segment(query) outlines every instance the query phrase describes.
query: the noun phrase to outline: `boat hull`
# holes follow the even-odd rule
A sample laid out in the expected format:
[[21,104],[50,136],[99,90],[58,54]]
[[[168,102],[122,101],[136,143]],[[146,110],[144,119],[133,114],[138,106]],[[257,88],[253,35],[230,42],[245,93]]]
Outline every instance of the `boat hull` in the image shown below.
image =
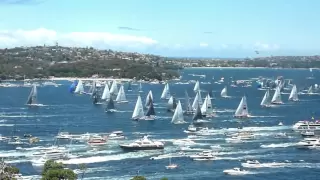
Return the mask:
[[164,149],[164,146],[139,146],[141,147],[135,146],[119,145],[121,149],[122,148],[124,150],[131,151],[146,150],[153,150],[160,149]]

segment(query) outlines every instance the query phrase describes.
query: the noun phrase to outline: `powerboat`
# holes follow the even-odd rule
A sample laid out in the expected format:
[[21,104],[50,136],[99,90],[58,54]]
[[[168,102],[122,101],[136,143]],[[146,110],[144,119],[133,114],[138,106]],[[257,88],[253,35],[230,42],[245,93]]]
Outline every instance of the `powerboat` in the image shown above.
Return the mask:
[[314,130],[320,130],[320,121],[318,120],[316,121],[300,121],[294,124],[293,126],[293,130],[297,130],[297,131],[301,130],[305,130],[309,129]]
[[273,137],[278,138],[287,138],[288,137],[286,133],[285,132],[283,133],[279,133],[275,134],[275,136]]
[[52,160],[58,159],[65,158],[65,157],[67,153],[67,149],[64,147],[51,146],[51,147],[46,148],[41,150],[41,151],[35,153],[34,152],[32,156],[35,157],[42,157],[48,159],[54,159]]
[[249,160],[244,163],[242,163],[240,164],[244,167],[257,167],[255,168],[261,167],[261,165],[259,161],[255,160],[251,161]]
[[169,165],[166,166],[166,169],[174,169],[178,167],[178,165],[176,164],[171,163],[171,158],[169,158]]
[[234,168],[232,169],[225,170],[223,171],[225,174],[232,175],[243,175],[248,174],[248,171],[238,168]]
[[149,150],[160,149],[164,149],[164,143],[160,141],[154,141],[150,140],[147,136],[145,136],[141,139],[137,140],[132,143],[128,144],[122,144],[118,145],[124,150],[134,150],[132,151],[139,150]]
[[58,135],[56,137],[56,139],[68,139],[66,140],[72,139],[72,135],[71,135],[67,132],[62,132],[58,133]]
[[178,140],[174,140],[173,143],[175,145],[184,145],[189,146],[187,145],[192,145],[196,144],[193,140],[189,139],[180,139]]
[[245,163],[241,163],[242,166],[248,168],[255,168],[270,167],[280,167],[286,164],[284,163],[279,163],[275,162],[269,163],[260,163],[259,161],[255,160],[253,161],[246,161]]
[[305,130],[307,131],[302,131],[301,134],[302,136],[307,137],[315,136],[315,132],[312,130]]
[[188,156],[194,160],[199,160],[197,161],[206,160],[215,160],[216,158],[215,153],[212,151],[205,151],[198,153],[194,155]]
[[125,139],[125,137],[122,131],[113,131],[115,132],[111,132],[108,136],[109,141],[110,140],[114,140]]
[[241,143],[244,141],[240,138],[242,137],[236,136],[232,136],[231,138],[228,138],[224,139],[228,142],[233,143]]
[[306,138],[301,141],[297,143],[296,142],[296,147],[299,148],[311,148],[315,146],[320,145],[320,142],[318,138]]
[[99,146],[103,146],[107,144],[107,138],[105,137],[98,136],[94,136],[92,137],[88,140],[87,144],[94,147]]

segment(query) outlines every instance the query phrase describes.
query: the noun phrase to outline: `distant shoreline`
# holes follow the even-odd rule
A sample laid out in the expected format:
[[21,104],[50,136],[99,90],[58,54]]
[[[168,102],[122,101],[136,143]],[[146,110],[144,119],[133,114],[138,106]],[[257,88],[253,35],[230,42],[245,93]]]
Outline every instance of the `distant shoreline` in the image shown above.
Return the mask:
[[126,81],[124,82],[132,81],[132,79],[128,78],[100,78],[84,77],[54,77],[52,78],[48,78],[45,80],[52,80],[57,81],[61,80],[64,81],[62,80],[69,81],[80,80],[91,81],[95,80],[102,81],[114,81],[112,80],[121,81]]
[[[203,66],[205,67],[184,67],[184,69],[287,69],[302,70],[309,70],[310,68],[279,68],[263,67],[207,67]],[[312,69],[320,69],[320,68],[311,68]]]

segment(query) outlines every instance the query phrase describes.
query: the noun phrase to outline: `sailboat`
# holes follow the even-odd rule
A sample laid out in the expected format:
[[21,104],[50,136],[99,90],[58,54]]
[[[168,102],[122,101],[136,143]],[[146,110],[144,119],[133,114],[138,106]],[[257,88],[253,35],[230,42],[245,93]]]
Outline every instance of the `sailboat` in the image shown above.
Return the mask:
[[106,112],[116,112],[116,111],[113,99],[111,98],[110,97],[107,103]]
[[203,116],[201,112],[200,106],[199,102],[196,106],[197,106],[196,109],[195,113],[192,119],[193,120],[193,124],[200,124],[206,121],[203,120]]
[[312,85],[311,85],[308,90],[307,93],[307,94],[312,95],[310,94],[315,94],[313,93],[313,89]]
[[154,120],[155,118],[155,112],[152,100],[151,101],[149,107],[147,111],[144,119],[147,120]]
[[139,92],[138,90],[139,93],[143,92],[142,87],[142,85],[140,81],[139,88]]
[[168,105],[167,109],[168,111],[172,111],[173,112],[177,106],[177,103],[175,97],[171,96],[169,100],[168,101]]
[[117,83],[116,80],[113,80],[110,90],[110,94],[113,95],[117,95],[118,91]]
[[97,90],[95,90],[92,95],[93,100],[93,104],[98,105],[99,104],[103,104],[100,102],[101,98]]
[[140,120],[144,119],[144,112],[142,102],[140,95],[139,95],[137,99],[136,105],[135,106],[134,111],[132,115],[132,119],[135,120]]
[[297,89],[296,85],[293,85],[289,98],[290,101],[299,101]]
[[181,103],[179,100],[176,108],[176,110],[175,108],[174,114],[172,118],[171,123],[176,124],[181,124],[186,123],[184,120],[182,106],[181,107]]
[[221,97],[225,98],[229,97],[227,94],[227,87],[224,87],[221,92]]
[[151,102],[153,103],[153,95],[151,90],[150,90],[146,98],[145,108],[146,106],[148,108],[149,107]]
[[101,97],[101,100],[106,100],[110,99],[111,95],[109,90],[108,83],[106,83],[104,88],[103,93]]
[[199,90],[196,94],[195,98],[193,102],[192,107],[194,110],[196,109],[198,104],[201,105],[202,105],[202,103],[201,94]]
[[193,114],[193,110],[191,104],[190,103],[190,99],[188,94],[186,90],[185,92],[185,106],[186,110],[183,112],[186,114]]
[[196,92],[196,93],[200,91],[200,85],[199,81],[197,81],[194,87],[194,92]]
[[171,163],[171,156],[169,159],[169,165],[165,167],[167,168],[165,169],[174,169],[178,167],[178,165],[176,164]]
[[34,84],[28,97],[26,104],[28,106],[42,106],[42,104],[38,104],[37,101],[37,88],[35,84]]
[[79,94],[83,94],[84,92],[84,88],[82,80],[79,80],[75,90],[74,93]]
[[281,99],[280,87],[278,86],[275,91],[273,97],[271,101],[271,104],[283,104],[282,100]]
[[130,92],[132,91],[132,85],[130,80],[128,83],[127,91]]
[[116,100],[117,103],[126,103],[129,101],[127,101],[124,89],[124,87],[122,84],[117,95]]
[[170,97],[170,90],[169,85],[170,84],[166,83],[162,93],[161,95],[161,99],[169,99]]
[[246,96],[243,96],[241,100],[237,109],[236,110],[234,117],[239,118],[248,118],[249,116],[248,112],[247,103]]
[[209,94],[208,94],[205,99],[203,104],[201,108],[201,112],[203,116],[208,117],[212,117],[213,115],[212,104],[211,99]]
[[89,94],[93,96],[93,95],[96,90],[96,81],[93,81],[92,85],[89,90],[88,93]]
[[267,93],[265,93],[263,98],[260,104],[262,107],[271,107],[270,104],[269,100],[270,96],[270,93],[268,89],[266,92]]

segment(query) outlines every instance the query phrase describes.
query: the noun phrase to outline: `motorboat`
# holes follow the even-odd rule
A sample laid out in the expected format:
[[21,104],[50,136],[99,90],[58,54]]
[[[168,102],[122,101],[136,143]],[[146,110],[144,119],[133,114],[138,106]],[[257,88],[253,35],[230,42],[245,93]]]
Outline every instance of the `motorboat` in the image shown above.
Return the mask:
[[201,130],[202,129],[204,128],[200,127],[196,127],[192,124],[188,126],[187,130],[184,130],[184,132],[190,134],[194,134]]
[[278,138],[287,138],[288,137],[286,133],[284,132],[283,134],[282,132],[280,133],[275,134],[275,136],[273,137]]
[[248,171],[238,168],[234,168],[232,169],[225,170],[223,171],[225,174],[232,175],[243,175],[248,174]]
[[110,140],[114,140],[125,139],[125,137],[122,131],[113,131],[115,132],[111,132],[108,136],[109,141]]
[[22,142],[18,136],[14,136],[10,138],[8,142],[9,145],[22,145],[27,143],[23,142]]
[[261,165],[259,161],[255,160],[252,161],[250,160],[246,161],[245,163],[241,163],[242,166],[245,167],[257,167],[255,168],[261,167]]
[[118,145],[124,150],[134,150],[132,151],[139,150],[147,150],[160,149],[164,149],[164,143],[160,141],[153,141],[148,138],[148,136],[144,136],[143,138],[135,141],[129,144],[122,144]]
[[283,123],[281,122],[279,122],[278,126],[283,126]]
[[38,152],[32,154],[34,155],[31,156],[36,157],[42,157],[48,159],[55,159],[53,160],[58,159],[65,158],[67,154],[67,149],[65,147],[51,146],[52,147],[45,148]]
[[184,145],[185,146],[197,144],[192,140],[190,139],[177,139],[179,140],[174,140],[173,143],[175,145]]
[[320,130],[320,121],[318,120],[316,121],[300,121],[294,124],[293,126],[293,130],[298,130],[296,131],[303,130],[309,130],[307,129],[316,130]]
[[97,146],[103,146],[107,144],[107,137],[95,136],[91,137],[88,141],[87,144],[94,147]]
[[205,151],[198,153],[194,155],[188,156],[194,160],[199,160],[197,161],[202,160],[214,160],[216,159],[216,155],[215,157],[216,153],[215,152],[208,150],[206,151]]
[[72,139],[72,135],[71,135],[67,132],[62,132],[58,133],[58,135],[56,137],[56,139],[69,139],[67,140]]
[[231,138],[228,138],[224,139],[228,142],[233,143],[241,143],[244,141],[240,138],[242,137],[236,136],[232,136]]
[[315,136],[315,132],[312,130],[305,130],[307,131],[302,131],[300,134],[305,137],[308,137]]
[[314,147],[316,145],[320,145],[320,142],[318,138],[306,138],[301,141],[297,143],[296,142],[296,147],[299,148],[307,148]]
[[0,135],[0,141],[5,141],[9,139],[8,137],[1,136],[3,135],[1,133]]

